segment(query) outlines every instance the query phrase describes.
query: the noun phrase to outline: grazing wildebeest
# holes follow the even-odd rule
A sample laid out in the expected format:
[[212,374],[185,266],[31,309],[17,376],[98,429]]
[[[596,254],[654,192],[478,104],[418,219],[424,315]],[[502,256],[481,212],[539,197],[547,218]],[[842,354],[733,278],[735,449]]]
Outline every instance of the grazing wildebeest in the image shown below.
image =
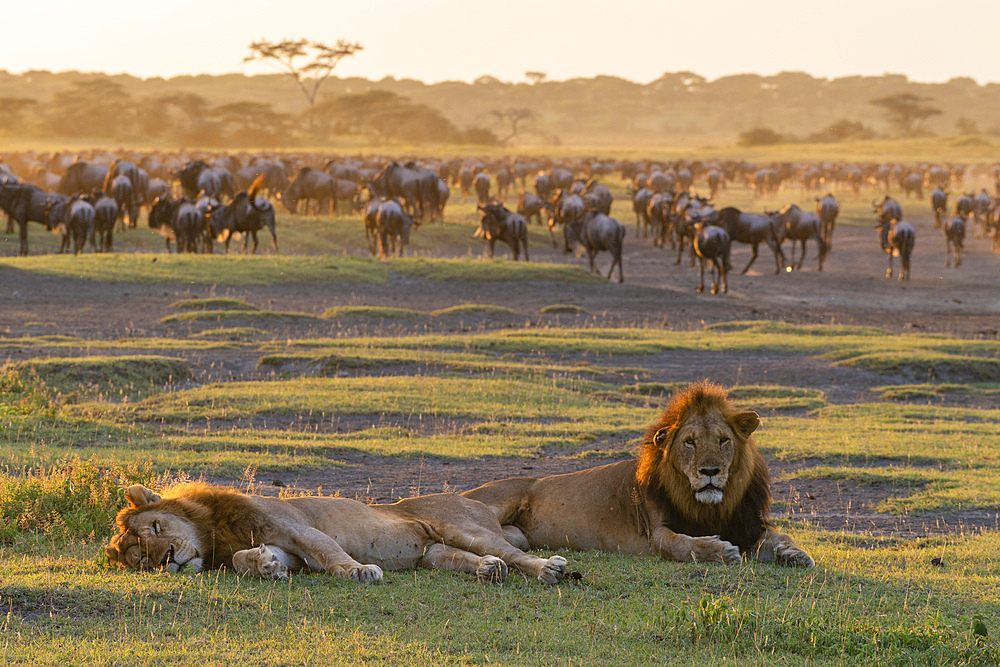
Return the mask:
[[74,195],[67,200],[54,201],[47,213],[49,229],[62,235],[62,239],[59,254],[69,250],[70,241],[72,237],[74,254],[78,254],[83,251],[85,244],[88,240],[94,245],[94,222],[95,214],[94,207],[79,195]]
[[213,168],[202,160],[189,161],[180,171],[175,173],[174,177],[181,183],[182,189],[187,198],[195,199],[201,193],[217,199],[222,199],[223,195],[233,196],[234,181],[231,172],[221,167]]
[[898,280],[910,280],[910,263],[915,240],[915,230],[911,224],[894,218],[880,223],[877,227],[880,231],[880,245],[883,251],[889,255],[889,264],[886,274],[886,278],[892,278],[894,256],[900,256],[902,266],[898,275]]
[[941,228],[947,208],[948,193],[939,187],[932,191],[931,196],[931,205],[934,216],[934,226],[936,229]]
[[27,222],[38,222],[50,229],[47,214],[49,208],[55,203],[68,199],[65,195],[46,192],[32,185],[24,184],[0,185],[0,209],[9,216],[10,222],[18,224],[20,242],[19,255],[28,256]]
[[487,204],[490,200],[489,192],[490,190],[490,179],[488,174],[484,172],[476,173],[474,180],[474,188],[476,192],[477,201],[480,206]]
[[419,224],[409,215],[403,209],[397,201],[391,199],[382,203],[378,208],[376,216],[377,231],[379,242],[379,252],[382,257],[388,257],[395,253],[398,241],[398,254],[401,258],[404,253],[404,246],[408,243],[411,229],[414,225]]
[[274,252],[278,252],[275,224],[275,212],[273,206],[267,198],[256,196],[265,178],[261,173],[252,185],[249,192],[238,192],[229,205],[209,207],[207,214],[212,238],[224,244],[227,254],[231,237],[235,233],[243,233],[243,252],[247,251],[248,241],[251,237],[253,242],[251,252],[255,254],[258,247],[258,231],[265,228],[269,230],[272,237]]
[[[774,217],[778,222],[780,235],[791,241],[791,248],[789,266],[800,271],[806,254],[806,244],[809,239],[815,238],[818,246],[818,271],[822,271],[824,262],[828,247],[823,237],[820,217],[815,213],[804,211],[794,204],[790,204],[776,214],[765,212],[769,216]],[[797,266],[794,259],[796,242],[801,243],[801,255]]]
[[460,188],[461,200],[464,203],[468,201],[472,188],[475,175],[470,167],[464,164],[459,170],[457,176],[458,184]]
[[518,199],[517,208],[517,213],[523,216],[528,221],[534,219],[536,224],[542,225],[542,211],[546,206],[546,202],[535,194],[528,192],[523,192]]
[[525,261],[529,261],[527,237],[527,223],[524,217],[507,209],[502,203],[493,203],[477,207],[482,213],[480,225],[473,236],[481,236],[487,240],[489,257],[493,258],[496,241],[502,241],[510,246],[514,261],[519,259],[520,249],[523,245]]
[[566,225],[574,222],[582,218],[587,209],[581,197],[577,195],[567,195],[560,189],[556,193],[549,208],[550,212],[550,217],[548,223],[548,227],[554,248],[557,244],[555,238],[554,231],[555,225],[560,224]]
[[622,263],[623,243],[626,233],[625,227],[617,220],[593,210],[587,211],[580,217],[564,225],[564,252],[569,253],[579,244],[585,249],[589,259],[590,270],[596,273],[595,258],[598,252],[607,251],[612,255],[612,261],[608,275],[609,280],[616,264],[619,272],[619,283],[623,283],[623,272]]
[[171,240],[175,240],[177,252],[196,252],[203,235],[204,223],[203,215],[194,202],[187,198],[173,199],[168,196],[155,200],[149,213],[148,220],[149,227],[156,230],[164,237],[167,252],[171,252]]
[[[365,225],[365,236],[371,253],[374,257],[378,251],[378,214],[380,207],[388,200],[378,197],[370,188],[366,188],[360,192],[366,193],[367,197],[363,207],[363,217]],[[361,194],[357,195],[360,199]]]
[[775,274],[780,273],[786,262],[784,254],[780,246],[778,225],[776,221],[765,215],[743,212],[733,207],[727,207],[720,210],[718,224],[728,232],[732,241],[751,245],[752,255],[748,263],[741,273],[745,274],[758,256],[758,245],[763,242],[768,245],[775,257],[776,265]]
[[135,228],[136,222],[137,214],[133,214],[132,209],[135,196],[132,182],[126,175],[122,174],[117,176],[106,184],[104,192],[114,200],[122,213],[122,229],[124,230],[126,226],[126,217],[128,220],[128,226]]
[[966,230],[965,225],[965,220],[958,216],[952,216],[945,221],[943,231],[946,242],[946,267],[951,266],[952,257],[954,257],[954,266],[956,269],[962,264],[962,254]]
[[[314,202],[317,215],[325,212],[329,214],[336,210],[336,179],[328,174],[308,166],[302,168],[295,177],[286,190],[277,193],[277,197],[291,214],[295,214],[300,201],[309,201]],[[310,212],[307,204],[304,211],[305,216]]]
[[700,283],[697,290],[700,294],[704,289],[704,277],[706,263],[712,263],[712,281],[711,294],[717,294],[720,290],[724,293],[728,292],[727,279],[727,274],[730,267],[730,260],[731,240],[727,232],[721,227],[700,224],[692,244],[699,259]]
[[496,174],[498,199],[502,202],[505,201],[511,185],[513,181],[513,176],[509,170],[505,168],[500,168]]
[[826,244],[828,250],[832,249],[832,237],[837,217],[839,213],[839,205],[836,199],[831,193],[827,193],[823,198],[817,198],[817,214],[820,218],[822,234],[823,239]]

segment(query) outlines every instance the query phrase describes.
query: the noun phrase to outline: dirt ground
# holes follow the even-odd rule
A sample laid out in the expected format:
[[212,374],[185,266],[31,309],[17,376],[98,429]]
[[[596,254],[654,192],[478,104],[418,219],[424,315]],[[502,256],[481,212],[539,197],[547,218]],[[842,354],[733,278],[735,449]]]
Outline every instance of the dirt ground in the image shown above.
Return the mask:
[[[0,267],[0,331],[13,335],[60,333],[95,338],[186,335],[210,326],[198,324],[162,324],[169,305],[180,298],[222,296],[241,298],[262,307],[315,314],[335,305],[401,306],[426,311],[466,303],[490,303],[514,308],[519,318],[502,322],[442,322],[431,326],[448,332],[478,332],[500,327],[580,324],[697,329],[708,323],[751,319],[879,327],[893,333],[922,332],[996,340],[1000,329],[1000,257],[990,253],[988,240],[967,238],[965,260],[959,269],[945,268],[944,239],[927,218],[911,218],[918,230],[911,281],[886,280],[887,257],[879,250],[875,229],[840,226],[823,272],[816,271],[815,249],[811,244],[803,271],[774,275],[775,260],[766,246],[746,276],[739,273],[749,258],[749,248],[735,245],[727,295],[696,294],[697,268],[673,264],[677,253],[653,248],[648,241],[635,238],[632,224],[626,241],[625,284],[443,284],[399,277],[384,285],[287,284],[264,287],[201,287],[87,282],[33,275]],[[264,491],[288,486],[381,501],[417,493],[467,489],[501,477],[562,473],[626,458],[639,434],[628,433],[586,448],[605,452],[604,457],[578,458],[573,451],[546,452],[534,459],[485,458],[459,461],[429,457],[414,459],[343,453],[341,467],[300,474],[271,474],[263,461],[256,479]],[[976,512],[934,517],[896,517],[877,513],[874,507],[898,490],[828,481],[789,481],[793,467],[772,463],[774,515],[837,530],[878,535],[914,535],[999,528],[996,513]],[[722,354],[671,352],[654,356],[600,363],[646,367],[652,381],[673,382],[708,378],[723,384],[775,383],[819,388],[834,404],[876,400],[871,387],[913,380],[830,366],[818,360],[779,354]],[[186,353],[204,380],[261,377],[255,350]],[[309,322],[268,325],[269,337],[353,334],[411,334],[400,324],[353,327],[341,332],[337,324]],[[586,308],[586,316],[540,316],[538,310],[553,303],[570,303]],[[347,431],[371,426],[373,419],[349,419],[299,426]],[[532,249],[533,261],[586,262],[537,243]],[[453,420],[425,420],[415,427],[447,433],[463,427]],[[13,349],[0,352],[16,361],[39,351]],[[607,270],[608,257],[598,258],[598,267]],[[440,256],[468,253],[460,248]]]

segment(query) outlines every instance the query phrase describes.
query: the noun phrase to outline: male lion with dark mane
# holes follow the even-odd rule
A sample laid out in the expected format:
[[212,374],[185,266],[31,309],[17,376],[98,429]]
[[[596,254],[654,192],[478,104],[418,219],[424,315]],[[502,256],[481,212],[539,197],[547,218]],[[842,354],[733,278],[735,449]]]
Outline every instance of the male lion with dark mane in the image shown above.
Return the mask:
[[639,458],[572,473],[540,478],[510,478],[492,482],[462,494],[492,507],[509,541],[522,549],[543,548],[597,549],[606,551],[657,555],[667,560],[734,563],[744,557],[787,565],[812,567],[815,561],[786,535],[776,531],[768,516],[770,498],[768,469],[751,436],[760,423],[757,412],[735,410],[722,386],[705,382],[693,384],[676,394],[644,436]]
[[382,579],[383,571],[424,567],[476,574],[481,581],[502,582],[507,574],[507,563],[549,585],[563,579],[566,562],[560,555],[545,559],[527,554],[506,541],[496,516],[483,504],[450,492],[401,500],[394,504],[368,505],[351,499],[331,497],[297,497],[284,499],[244,494],[230,488],[192,482],[167,488],[161,496],[139,484],[130,487],[125,494],[130,504],[115,517],[120,532],[105,550],[111,563],[138,570],[195,571],[225,567],[242,574],[278,580],[295,571],[323,571],[359,582],[371,583]]

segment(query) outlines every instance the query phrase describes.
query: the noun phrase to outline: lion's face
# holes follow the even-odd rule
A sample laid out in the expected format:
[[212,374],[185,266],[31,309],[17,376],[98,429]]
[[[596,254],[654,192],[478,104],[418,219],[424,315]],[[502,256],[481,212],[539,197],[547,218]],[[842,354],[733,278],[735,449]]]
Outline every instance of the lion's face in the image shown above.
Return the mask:
[[[190,521],[172,512],[156,507],[142,508],[147,504],[157,502],[161,499],[142,487],[132,487],[128,493],[133,507],[120,513],[118,520],[122,532],[113,538],[106,550],[109,560],[113,563],[136,570],[162,570],[175,573],[186,566],[197,572],[202,570],[202,552],[197,530]],[[137,503],[135,499],[143,494],[132,491],[137,488],[150,494]]]
[[[731,423],[722,413],[714,412],[704,415],[694,415],[685,420],[676,430],[664,428],[659,430],[655,436],[657,444],[669,449],[669,457],[674,468],[687,479],[695,499],[703,504],[716,505],[723,501],[734,463],[746,439],[759,423],[756,413],[740,413],[734,416]],[[668,442],[672,431],[673,440]]]

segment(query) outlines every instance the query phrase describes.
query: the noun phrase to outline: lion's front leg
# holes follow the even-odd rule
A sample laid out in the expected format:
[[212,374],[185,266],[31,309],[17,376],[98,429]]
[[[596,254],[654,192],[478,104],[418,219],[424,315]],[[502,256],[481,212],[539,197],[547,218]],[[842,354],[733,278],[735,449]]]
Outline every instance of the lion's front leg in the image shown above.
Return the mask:
[[813,559],[787,535],[772,529],[766,529],[760,540],[754,548],[748,552],[748,557],[763,562],[774,562],[780,565],[803,567],[809,568],[814,567],[815,563]]
[[303,559],[311,569],[320,570],[361,583],[374,583],[383,579],[383,572],[379,566],[372,564],[362,564],[355,560],[333,539],[321,531],[311,528],[299,528],[290,537],[298,556]]
[[233,565],[236,572],[241,575],[248,576],[255,576],[267,579],[287,579],[291,560],[289,555],[277,547],[270,547],[263,544],[256,548],[238,551],[233,556]]
[[441,543],[435,543],[426,547],[425,551],[418,563],[422,567],[432,569],[457,571],[476,575],[479,583],[502,583],[506,580],[508,573],[508,567],[502,559],[493,555],[479,555]]
[[739,563],[741,559],[738,547],[716,536],[693,537],[677,533],[665,527],[661,526],[653,531],[652,540],[653,547],[657,554],[666,559],[681,562],[719,562],[727,564]]

